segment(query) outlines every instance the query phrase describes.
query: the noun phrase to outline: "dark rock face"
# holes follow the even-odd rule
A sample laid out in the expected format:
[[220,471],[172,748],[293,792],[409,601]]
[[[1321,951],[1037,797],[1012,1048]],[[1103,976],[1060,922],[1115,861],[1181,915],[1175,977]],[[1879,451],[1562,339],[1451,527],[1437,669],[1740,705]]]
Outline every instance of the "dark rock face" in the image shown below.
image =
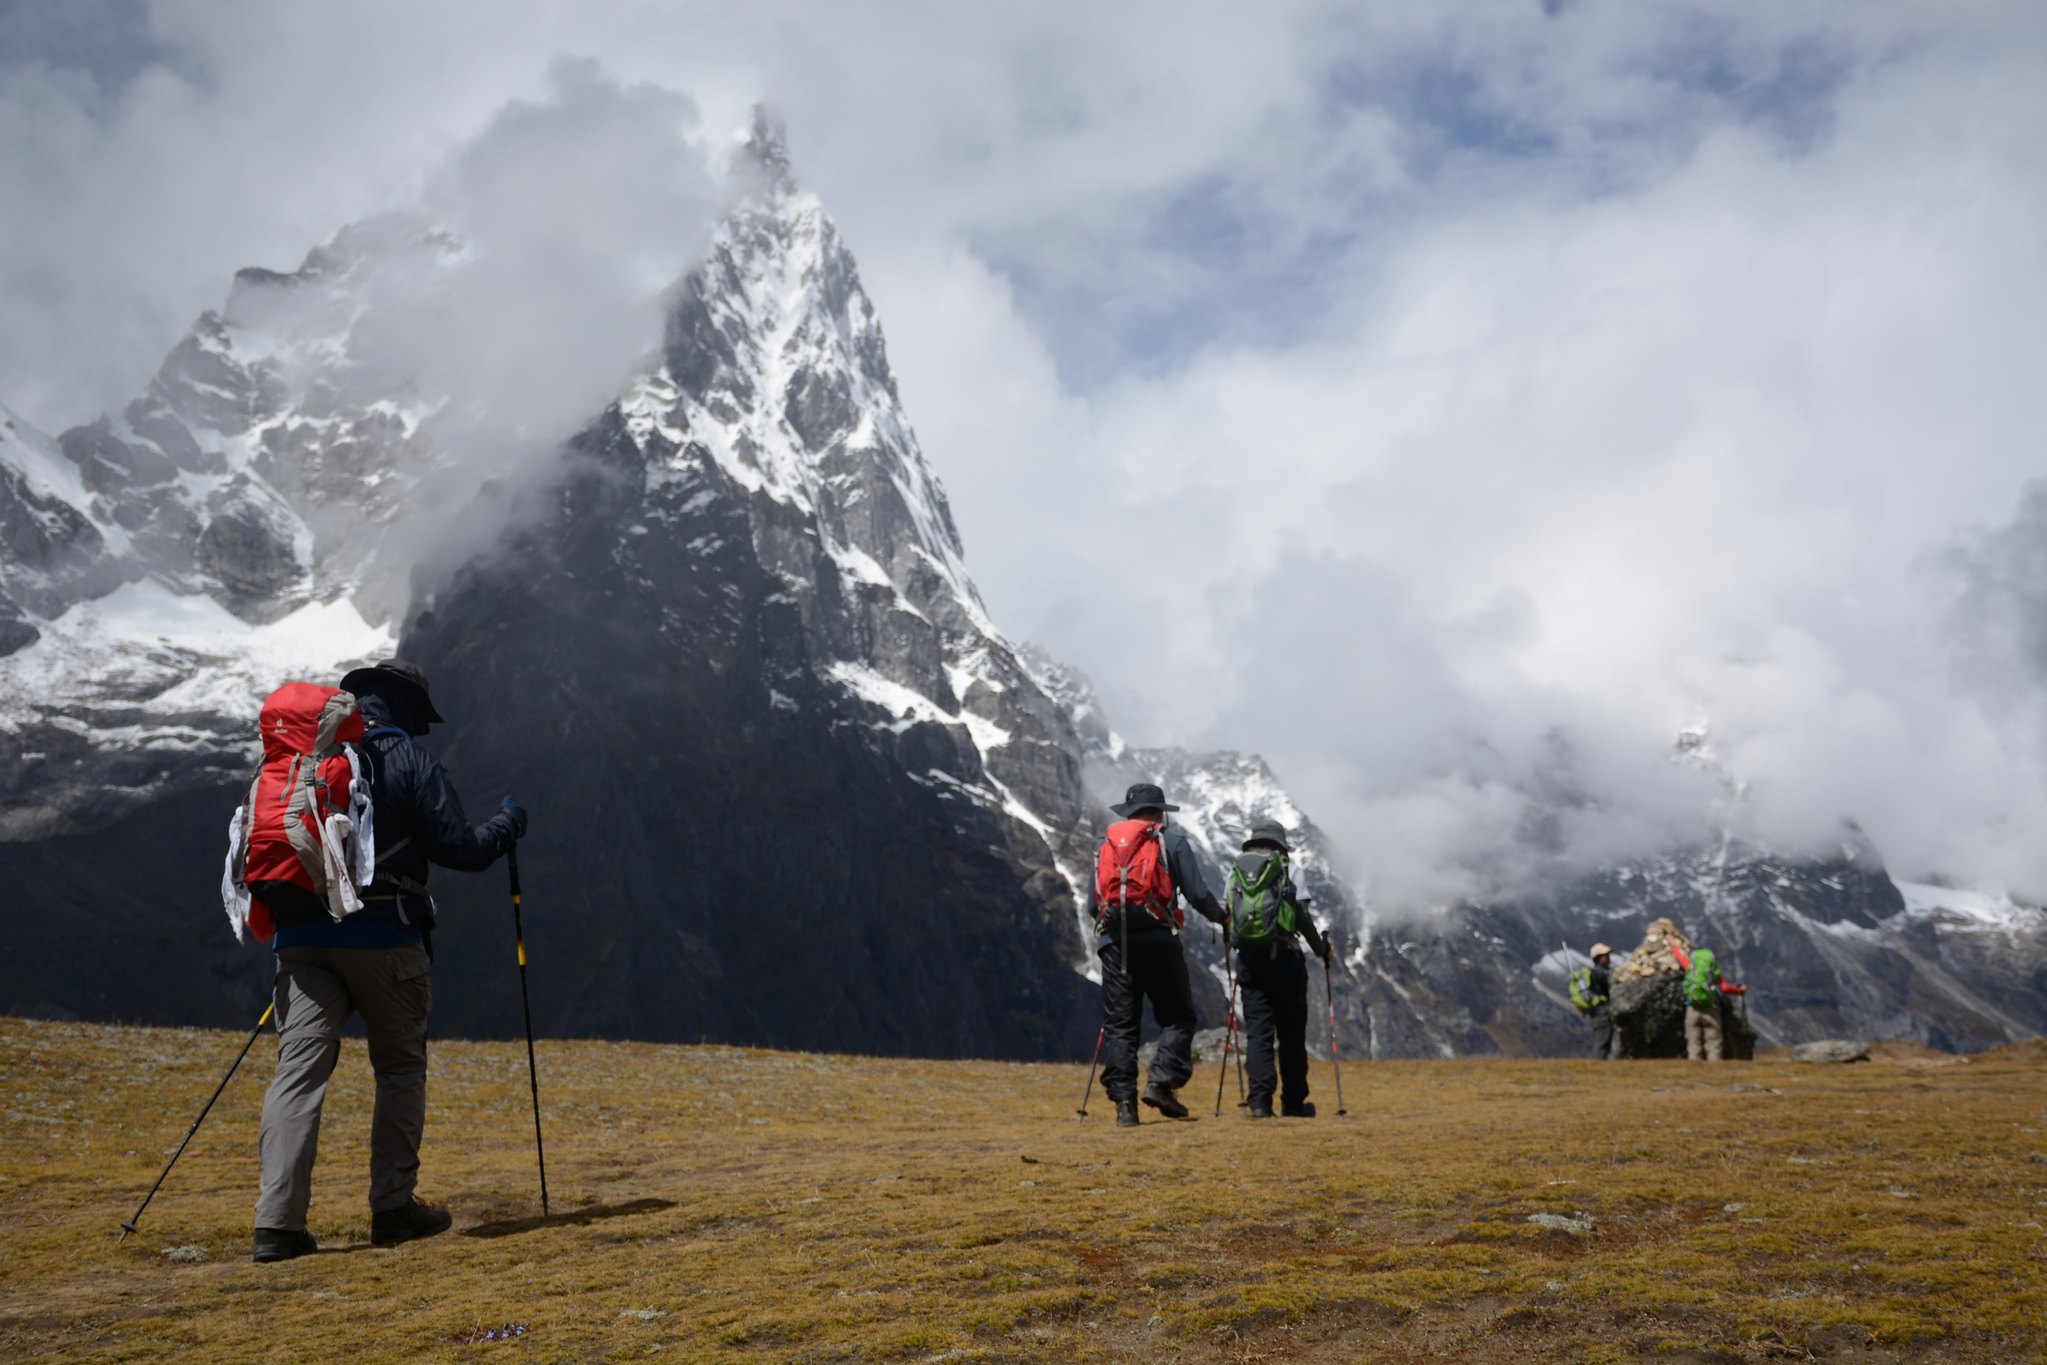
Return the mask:
[[[877,747],[859,703],[805,667],[806,635],[782,595],[788,581],[752,558],[743,496],[696,499],[723,476],[709,462],[662,500],[679,519],[670,536],[634,538],[621,555],[615,533],[621,519],[646,515],[643,463],[621,422],[607,420],[585,440],[584,467],[562,487],[558,509],[494,563],[476,566],[408,631],[406,647],[434,676],[437,694],[475,699],[449,726],[444,755],[454,772],[535,796],[535,835],[522,855],[537,1020],[549,1031],[953,1056],[1035,1057],[1070,1053],[1087,1034],[1088,988],[1068,967],[1071,915],[1045,910],[1019,872],[1033,853],[1001,812],[953,793],[986,778],[973,747],[943,723],[912,726]],[[450,879],[443,899],[450,984],[440,1003],[468,1027],[489,1030],[498,1005],[461,963],[489,961],[502,945],[466,929],[503,913],[495,879]],[[709,560],[686,549],[709,536],[730,550]],[[658,596],[628,590],[643,575],[669,587]]]
[[121,572],[107,561],[105,535],[89,516],[25,471],[31,468],[63,468],[62,454],[0,409],[0,549],[0,658],[34,641],[41,634],[28,618],[58,615],[73,601],[107,592],[121,581]]
[[210,517],[197,541],[197,566],[220,584],[227,604],[259,615],[265,606],[285,596],[302,575],[289,528],[248,494],[246,478],[209,502]]
[[[1683,974],[1667,972],[1620,982],[1615,987],[1612,1006],[1617,1058],[1686,1058],[1687,1052]],[[1757,1036],[1740,1004],[1723,1000],[1721,1012],[1724,1060],[1752,1060]]]

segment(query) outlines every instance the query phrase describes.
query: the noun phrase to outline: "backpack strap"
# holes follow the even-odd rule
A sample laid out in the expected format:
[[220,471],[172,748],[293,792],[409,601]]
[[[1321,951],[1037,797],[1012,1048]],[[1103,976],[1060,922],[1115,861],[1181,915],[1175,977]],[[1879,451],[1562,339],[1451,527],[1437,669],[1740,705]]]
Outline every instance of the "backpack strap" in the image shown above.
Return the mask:
[[387,846],[380,846],[377,852],[375,877],[370,888],[366,888],[365,899],[369,898],[369,892],[380,887],[389,889],[377,891],[377,899],[394,898],[406,893],[430,897],[429,889],[424,883],[397,873],[386,871],[384,865],[393,856],[412,842],[412,836],[408,835]]
[[1170,864],[1163,838],[1164,827],[1162,818],[1161,823],[1152,826],[1143,837],[1155,841],[1160,869],[1165,875],[1168,886],[1172,888],[1163,903],[1150,909],[1154,917],[1164,922],[1170,922],[1172,908],[1178,894],[1178,888],[1173,884]]

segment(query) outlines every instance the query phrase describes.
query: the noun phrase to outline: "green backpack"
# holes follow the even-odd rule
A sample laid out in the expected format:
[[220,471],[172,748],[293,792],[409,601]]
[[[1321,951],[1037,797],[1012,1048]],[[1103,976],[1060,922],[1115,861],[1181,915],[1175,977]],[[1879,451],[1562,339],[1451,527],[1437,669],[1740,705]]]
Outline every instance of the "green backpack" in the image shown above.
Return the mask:
[[1239,855],[1229,871],[1226,900],[1232,921],[1234,941],[1241,946],[1263,945],[1296,932],[1296,921],[1286,854],[1261,848]]
[[1684,996],[1687,1004],[1695,1009],[1710,1010],[1718,1007],[1718,974],[1716,957],[1710,949],[1700,948],[1694,953],[1690,967],[1684,979]]
[[1592,967],[1582,965],[1570,974],[1569,981],[1569,995],[1572,1004],[1582,1012],[1588,1013],[1607,1002],[1607,997],[1593,993],[1591,982]]

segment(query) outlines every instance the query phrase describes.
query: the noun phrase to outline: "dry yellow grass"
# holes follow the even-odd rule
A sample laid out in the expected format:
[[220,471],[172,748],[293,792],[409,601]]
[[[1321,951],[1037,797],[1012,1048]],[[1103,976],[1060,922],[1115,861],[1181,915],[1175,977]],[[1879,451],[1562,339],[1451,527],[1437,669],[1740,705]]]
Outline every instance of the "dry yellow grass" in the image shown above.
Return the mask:
[[[240,1043],[235,1035],[0,1020],[0,1357],[11,1359],[776,1360],[1598,1361],[1720,1359],[2047,1361],[2047,1045],[2031,1044],[1947,1067],[1913,1066],[1909,1055],[1848,1067],[1520,1062],[1374,1063],[1346,1068],[1347,1119],[1337,1120],[1327,1067],[1313,1078],[1324,1118],[1261,1124],[1207,1116],[1215,1069],[1197,1076],[1200,1121],[1118,1131],[1098,1089],[1090,1120],[1075,1121],[1082,1067],[906,1062],[671,1046],[543,1042],[540,1051],[555,1219],[539,1224],[524,1057],[519,1044],[437,1043],[422,1190],[457,1212],[456,1233],[394,1250],[369,1250],[363,1201],[370,1080],[359,1042],[349,1043],[330,1096],[311,1227],[329,1253],[267,1268],[247,1260],[257,1107],[271,1068],[266,1035],[129,1241],[115,1235]],[[1528,1221],[1538,1212],[1590,1218],[1590,1232],[1551,1231]],[[468,1342],[504,1323],[525,1327],[512,1341]],[[207,1260],[181,1264],[162,1253],[194,1245]]]

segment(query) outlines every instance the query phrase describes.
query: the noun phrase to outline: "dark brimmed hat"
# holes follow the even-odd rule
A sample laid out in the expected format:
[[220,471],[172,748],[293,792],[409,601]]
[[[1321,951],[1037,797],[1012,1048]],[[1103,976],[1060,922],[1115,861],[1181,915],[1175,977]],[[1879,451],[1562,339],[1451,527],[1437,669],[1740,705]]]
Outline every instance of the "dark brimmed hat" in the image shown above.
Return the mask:
[[1178,806],[1167,804],[1161,786],[1149,783],[1137,783],[1128,788],[1123,804],[1111,806],[1112,812],[1119,816],[1128,818],[1143,810],[1152,809],[1168,812],[1180,810]]
[[1260,821],[1253,825],[1242,847],[1247,850],[1258,844],[1270,844],[1285,852],[1292,852],[1291,846],[1288,842],[1288,833],[1284,825],[1276,821]]
[[421,669],[408,661],[393,658],[382,661],[372,666],[352,670],[341,679],[339,686],[343,691],[358,692],[362,689],[357,685],[368,683],[380,677],[394,679],[413,689],[424,704],[428,713],[426,719],[433,723],[445,723],[432,702],[427,677]]

